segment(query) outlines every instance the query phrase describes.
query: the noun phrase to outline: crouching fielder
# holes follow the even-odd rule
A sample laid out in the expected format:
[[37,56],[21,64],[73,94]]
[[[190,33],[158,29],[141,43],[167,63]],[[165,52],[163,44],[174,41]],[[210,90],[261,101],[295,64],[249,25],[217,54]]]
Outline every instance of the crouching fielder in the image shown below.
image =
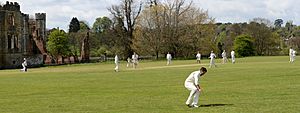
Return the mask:
[[190,90],[190,93],[188,98],[186,102],[186,105],[189,107],[200,107],[196,104],[198,104],[198,99],[200,94],[201,88],[199,84],[200,77],[204,75],[207,71],[208,70],[204,67],[201,67],[200,70],[192,72],[185,81],[185,84],[184,84],[187,89]]

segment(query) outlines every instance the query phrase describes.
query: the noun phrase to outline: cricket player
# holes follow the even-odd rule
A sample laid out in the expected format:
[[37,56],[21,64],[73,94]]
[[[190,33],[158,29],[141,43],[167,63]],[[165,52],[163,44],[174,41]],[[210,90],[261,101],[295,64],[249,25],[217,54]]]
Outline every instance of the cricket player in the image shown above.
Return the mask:
[[210,60],[210,64],[209,68],[213,67],[211,66],[217,67],[215,63],[215,60],[216,56],[212,50],[209,58],[212,60]]
[[129,56],[127,59],[127,67],[131,66],[132,65],[132,61]]
[[233,65],[235,62],[235,53],[233,49],[231,52],[231,57]]
[[296,57],[296,51],[294,49],[292,52],[292,62],[294,62]]
[[201,63],[201,55],[199,51],[198,51],[196,55],[197,63]]
[[114,72],[118,72],[119,70],[119,60],[118,55],[115,55],[115,64],[116,66],[114,70],[116,71]]
[[290,61],[288,62],[293,63],[294,61],[293,55],[294,49],[293,51],[292,47],[290,47],[289,52]]
[[27,61],[25,57],[23,60],[22,66],[24,68],[20,70],[23,72],[27,72]]
[[167,62],[167,64],[168,66],[171,62],[172,57],[170,53],[168,52],[166,56]]
[[200,107],[196,104],[198,104],[199,96],[202,89],[201,88],[199,84],[200,77],[204,75],[207,71],[208,70],[204,67],[201,67],[200,70],[192,72],[187,78],[188,79],[186,79],[184,84],[187,89],[190,90],[190,93],[188,98],[186,102],[186,105],[189,107]]
[[222,64],[224,64],[228,61],[226,52],[227,51],[223,50],[222,55]]
[[134,70],[135,69],[138,63],[138,55],[134,52],[133,56],[132,54],[132,60]]

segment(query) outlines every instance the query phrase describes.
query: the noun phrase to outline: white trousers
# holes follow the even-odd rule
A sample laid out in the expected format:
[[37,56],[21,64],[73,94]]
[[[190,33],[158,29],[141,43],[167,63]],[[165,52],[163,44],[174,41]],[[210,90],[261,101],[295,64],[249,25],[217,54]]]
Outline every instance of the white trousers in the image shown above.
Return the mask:
[[186,81],[185,86],[189,91],[190,89],[190,93],[188,98],[186,102],[187,105],[197,105],[198,103],[200,92],[193,83],[189,83],[187,82]]
[[212,58],[211,57],[209,69],[210,68],[213,66],[216,67],[215,60],[216,59]]
[[115,66],[115,71],[118,72],[119,70],[119,63],[115,63],[116,67]]
[[232,56],[232,63],[235,63],[235,58],[236,57]]
[[167,59],[167,64],[168,66],[171,62],[171,59]]

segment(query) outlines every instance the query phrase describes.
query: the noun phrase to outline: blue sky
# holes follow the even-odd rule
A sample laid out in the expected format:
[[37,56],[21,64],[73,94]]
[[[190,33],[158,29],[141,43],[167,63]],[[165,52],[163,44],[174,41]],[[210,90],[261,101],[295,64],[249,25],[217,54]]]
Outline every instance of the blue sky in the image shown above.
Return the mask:
[[[300,8],[297,6],[300,4],[300,0],[194,0],[193,2],[195,6],[209,11],[208,12],[210,16],[216,19],[216,22],[230,22],[234,23],[239,22],[248,22],[254,18],[259,17],[268,19],[273,22],[275,19],[280,18],[284,20],[284,22],[291,20],[298,25],[300,24]],[[21,6],[21,11],[26,14],[33,15],[39,12],[43,13],[47,13],[47,28],[54,28],[59,27],[66,30],[68,29],[68,25],[72,17],[76,17],[80,20],[87,21],[91,27],[97,17],[108,16],[109,18],[110,14],[108,10],[107,10],[111,5],[120,3],[120,0],[9,0],[12,2],[18,2]],[[7,0],[0,0],[0,4],[4,4]]]

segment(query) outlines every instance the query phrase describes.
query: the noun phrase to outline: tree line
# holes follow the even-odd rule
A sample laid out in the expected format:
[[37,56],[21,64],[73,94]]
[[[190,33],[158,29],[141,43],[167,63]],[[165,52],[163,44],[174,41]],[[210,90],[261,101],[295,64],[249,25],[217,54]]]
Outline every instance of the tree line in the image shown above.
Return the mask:
[[[167,0],[163,2],[158,0],[136,1],[138,0],[120,0],[122,3],[111,6],[108,10],[113,17],[101,17],[97,18],[91,27],[83,21],[78,21],[78,18],[73,18],[70,23],[68,32],[56,29],[50,32],[47,45],[48,51],[54,56],[73,56],[77,58],[82,52],[82,45],[83,39],[89,31],[89,48],[90,56],[114,56],[116,53],[124,59],[130,56],[135,52],[142,56],[149,56],[157,59],[165,56],[166,53],[170,52],[174,58],[193,58],[198,50],[204,55],[208,55],[210,51],[214,51],[220,55],[223,50],[230,51],[235,49],[238,56],[252,56],[256,55],[260,56],[269,55],[284,55],[288,53],[288,47],[300,50],[300,27],[293,24],[293,21],[287,21],[284,26],[283,19],[278,19],[273,22],[263,18],[255,18],[249,22],[241,23],[216,23],[214,18],[210,17],[207,11],[193,5],[193,1],[187,2],[184,0]],[[65,42],[53,44],[54,39],[50,37],[66,37],[59,41]],[[58,48],[51,48],[51,45]]]

